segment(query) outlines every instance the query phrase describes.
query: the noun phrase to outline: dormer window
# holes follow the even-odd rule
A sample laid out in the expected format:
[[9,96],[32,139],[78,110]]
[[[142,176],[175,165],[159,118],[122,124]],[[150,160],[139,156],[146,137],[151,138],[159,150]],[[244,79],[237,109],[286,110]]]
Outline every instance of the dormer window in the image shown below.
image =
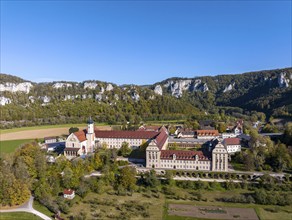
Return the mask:
[[199,159],[198,155],[196,155],[195,158],[196,161],[200,160]]
[[176,160],[176,156],[177,155],[173,154],[173,160]]

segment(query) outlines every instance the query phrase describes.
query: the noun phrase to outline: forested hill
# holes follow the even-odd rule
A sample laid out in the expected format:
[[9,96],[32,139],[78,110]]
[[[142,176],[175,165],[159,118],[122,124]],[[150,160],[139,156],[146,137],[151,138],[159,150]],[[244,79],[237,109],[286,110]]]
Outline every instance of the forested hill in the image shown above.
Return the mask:
[[96,115],[95,121],[115,123],[124,123],[128,121],[136,123],[142,120],[160,120],[183,119],[194,115],[199,118],[218,117],[223,114],[247,114],[253,111],[257,111],[276,116],[292,116],[292,68],[253,72],[233,75],[206,76],[191,78],[171,78],[148,86],[126,85],[119,86],[114,84],[95,80],[81,82],[65,82],[33,83],[15,76],[0,74],[0,104],[2,127],[15,126],[14,122],[21,121],[27,125],[33,124],[75,122],[80,122],[90,115]]

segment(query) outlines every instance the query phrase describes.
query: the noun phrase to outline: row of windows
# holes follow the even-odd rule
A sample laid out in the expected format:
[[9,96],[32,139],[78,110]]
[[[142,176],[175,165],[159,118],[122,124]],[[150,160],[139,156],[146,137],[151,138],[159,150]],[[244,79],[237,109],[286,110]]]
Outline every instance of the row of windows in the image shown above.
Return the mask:
[[161,163],[170,163],[174,162],[179,163],[188,163],[192,164],[190,163],[197,164],[195,163],[202,164],[207,164],[210,162],[208,161],[189,161],[175,160],[176,161],[170,160],[161,160]]
[[195,166],[181,165],[173,166],[169,164],[163,165],[162,163],[161,167],[164,168],[179,168],[186,169],[184,168],[195,169],[203,170],[207,170],[210,168],[207,166]]

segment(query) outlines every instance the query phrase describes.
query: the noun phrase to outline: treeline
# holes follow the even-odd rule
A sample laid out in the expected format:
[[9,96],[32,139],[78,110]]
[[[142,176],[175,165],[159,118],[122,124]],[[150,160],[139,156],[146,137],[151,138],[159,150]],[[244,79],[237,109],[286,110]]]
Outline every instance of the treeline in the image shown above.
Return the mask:
[[92,119],[97,122],[105,122],[111,124],[123,124],[127,122],[134,124],[138,124],[143,120],[175,120],[186,119],[189,114],[201,115],[201,112],[190,104],[169,96],[159,96],[152,100],[148,100],[142,99],[136,102],[132,100],[124,101],[117,101],[111,104],[97,101],[93,99],[55,102],[44,106],[37,103],[31,104],[28,106],[16,105],[12,104],[1,107],[1,119],[7,122],[1,123],[1,128],[8,128],[18,126],[25,126],[47,124],[74,123],[83,123],[90,115],[95,117]]

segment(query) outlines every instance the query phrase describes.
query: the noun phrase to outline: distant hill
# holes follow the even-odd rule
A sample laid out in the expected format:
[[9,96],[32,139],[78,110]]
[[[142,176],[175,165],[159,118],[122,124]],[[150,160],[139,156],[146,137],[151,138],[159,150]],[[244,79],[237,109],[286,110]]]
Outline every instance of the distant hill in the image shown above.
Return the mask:
[[42,83],[35,83],[7,74],[0,74],[0,108],[2,115],[3,127],[15,126],[15,121],[21,121],[27,125],[32,124],[78,122],[82,121],[90,115],[96,115],[95,121],[115,123],[125,123],[129,121],[136,124],[142,120],[174,120],[185,119],[191,116],[198,118],[219,118],[222,113],[242,118],[245,114],[250,115],[254,111],[263,112],[268,115],[292,117],[292,68],[269,70],[230,75],[207,76],[191,78],[170,78],[152,85],[139,86],[135,85],[125,85],[119,86],[115,84],[96,80],[89,80],[82,82],[71,82],[67,81]]

